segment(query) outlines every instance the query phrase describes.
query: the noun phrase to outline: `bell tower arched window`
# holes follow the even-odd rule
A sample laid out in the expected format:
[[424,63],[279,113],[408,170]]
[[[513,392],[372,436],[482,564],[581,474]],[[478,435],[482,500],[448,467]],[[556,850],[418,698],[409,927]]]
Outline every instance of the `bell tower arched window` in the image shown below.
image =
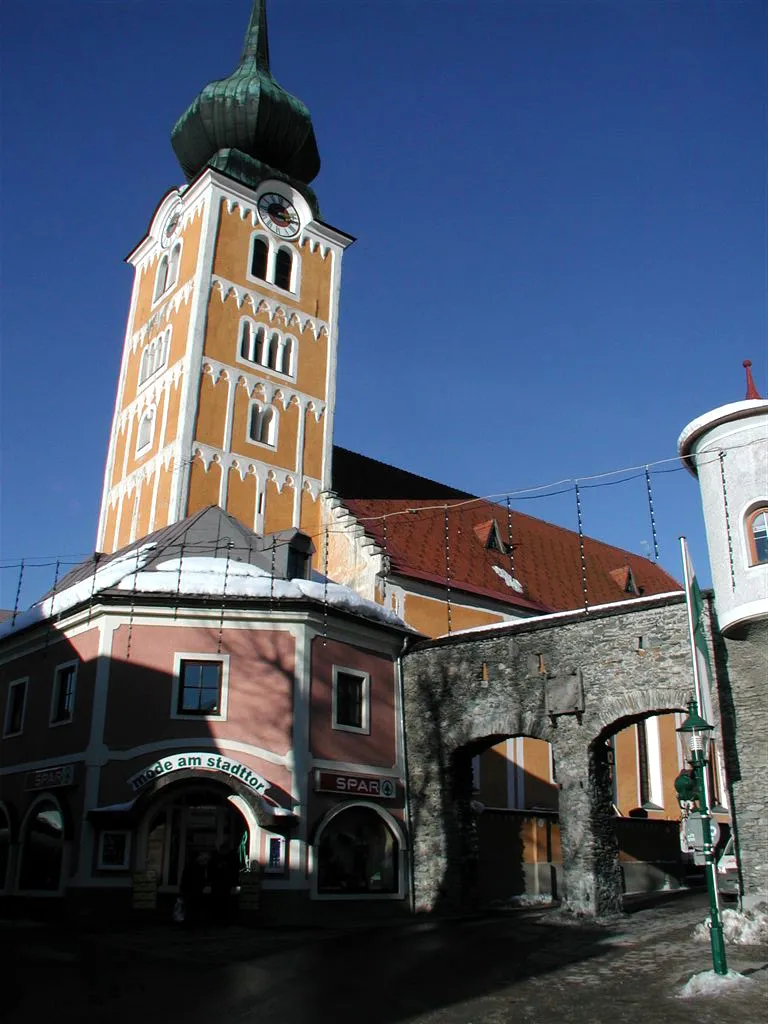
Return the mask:
[[291,290],[291,282],[293,262],[292,250],[285,248],[280,248],[277,252],[275,258],[274,283],[277,287],[286,290]]
[[182,244],[179,239],[169,253],[165,253],[161,256],[156,275],[153,302],[157,302],[163,295],[176,285],[179,274]]
[[768,506],[760,506],[752,511],[746,518],[746,531],[750,565],[757,565],[768,564]]
[[251,405],[249,420],[248,439],[253,442],[266,445],[272,447],[276,447],[277,415],[274,408],[262,405],[254,401]]
[[269,247],[267,241],[263,238],[255,235],[252,245],[250,272],[252,276],[261,280],[267,280],[267,274],[269,251]]

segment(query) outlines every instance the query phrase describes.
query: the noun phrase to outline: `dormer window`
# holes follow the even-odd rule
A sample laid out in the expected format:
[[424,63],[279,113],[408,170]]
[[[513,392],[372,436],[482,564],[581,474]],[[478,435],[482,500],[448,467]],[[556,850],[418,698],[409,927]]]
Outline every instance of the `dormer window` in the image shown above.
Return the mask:
[[474,530],[475,534],[487,550],[495,551],[507,555],[511,553],[511,546],[502,540],[500,529],[496,520],[491,520],[475,525]]
[[272,406],[264,406],[254,400],[251,404],[249,416],[248,439],[252,442],[276,448],[277,422],[277,412]]
[[746,529],[749,554],[749,565],[756,565],[768,564],[768,506],[760,506],[752,511],[746,518]]

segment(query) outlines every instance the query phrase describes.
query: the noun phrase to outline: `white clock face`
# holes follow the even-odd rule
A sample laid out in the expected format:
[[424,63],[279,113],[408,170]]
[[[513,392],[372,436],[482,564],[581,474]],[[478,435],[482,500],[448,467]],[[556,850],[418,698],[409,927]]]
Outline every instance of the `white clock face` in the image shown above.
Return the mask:
[[261,218],[266,227],[282,238],[294,237],[299,231],[301,225],[299,216],[295,208],[289,200],[277,193],[269,192],[262,195],[258,201],[258,210]]

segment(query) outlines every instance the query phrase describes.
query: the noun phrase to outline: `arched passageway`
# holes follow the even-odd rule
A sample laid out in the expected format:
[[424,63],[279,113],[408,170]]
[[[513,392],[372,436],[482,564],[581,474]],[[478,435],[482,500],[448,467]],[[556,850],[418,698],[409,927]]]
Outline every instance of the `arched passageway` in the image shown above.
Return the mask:
[[565,906],[577,913],[597,914],[620,910],[622,890],[614,818],[611,766],[606,739],[623,723],[684,709],[691,690],[685,604],[682,594],[641,600],[608,609],[519,623],[418,644],[404,659],[405,720],[413,844],[415,905],[421,911],[466,904],[477,898],[472,889],[472,847],[471,798],[456,780],[456,764],[496,739],[525,736],[549,742],[556,767],[562,859],[562,896]]

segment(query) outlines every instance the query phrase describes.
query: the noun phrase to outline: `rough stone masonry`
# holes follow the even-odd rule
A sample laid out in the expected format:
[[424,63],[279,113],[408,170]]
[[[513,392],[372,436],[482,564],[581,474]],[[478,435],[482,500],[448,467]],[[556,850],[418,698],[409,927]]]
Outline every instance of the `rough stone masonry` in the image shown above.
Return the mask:
[[651,714],[685,710],[693,689],[686,607],[682,593],[545,620],[527,621],[418,643],[403,659],[405,721],[410,800],[415,904],[417,911],[472,904],[473,871],[477,845],[471,808],[469,759],[493,742],[521,734],[550,741],[560,785],[559,814],[563,860],[564,906],[576,913],[592,915],[616,912],[621,908],[621,880],[614,829],[606,740],[618,730]]

